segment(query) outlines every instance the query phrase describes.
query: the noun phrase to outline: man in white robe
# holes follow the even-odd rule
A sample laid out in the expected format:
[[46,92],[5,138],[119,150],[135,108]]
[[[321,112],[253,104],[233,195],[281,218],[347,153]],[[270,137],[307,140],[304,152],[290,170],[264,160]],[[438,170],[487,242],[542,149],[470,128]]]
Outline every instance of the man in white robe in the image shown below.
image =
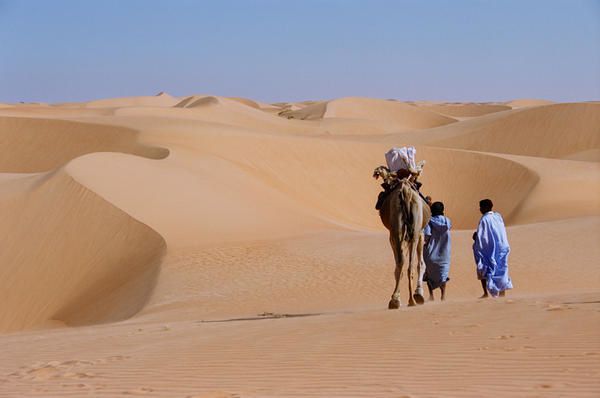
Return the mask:
[[480,211],[482,214],[477,230],[473,237],[474,239],[473,249],[477,270],[478,277],[481,281],[483,292],[482,298],[488,297],[488,293],[494,296],[504,296],[505,291],[513,287],[511,279],[508,273],[508,256],[510,252],[510,248],[503,219],[499,213],[492,211],[493,205],[492,200],[485,199],[480,202]]

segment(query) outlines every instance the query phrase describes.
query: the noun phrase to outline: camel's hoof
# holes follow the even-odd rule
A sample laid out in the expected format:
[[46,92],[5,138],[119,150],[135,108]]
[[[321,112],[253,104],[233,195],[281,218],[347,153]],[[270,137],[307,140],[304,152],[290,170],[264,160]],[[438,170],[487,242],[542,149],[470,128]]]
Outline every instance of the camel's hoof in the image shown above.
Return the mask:
[[388,305],[388,309],[396,309],[400,308],[400,301],[396,299],[391,299]]
[[414,295],[413,293],[413,298],[416,302],[417,304],[422,305],[425,303],[425,299],[424,298],[421,294],[417,293],[415,293]]

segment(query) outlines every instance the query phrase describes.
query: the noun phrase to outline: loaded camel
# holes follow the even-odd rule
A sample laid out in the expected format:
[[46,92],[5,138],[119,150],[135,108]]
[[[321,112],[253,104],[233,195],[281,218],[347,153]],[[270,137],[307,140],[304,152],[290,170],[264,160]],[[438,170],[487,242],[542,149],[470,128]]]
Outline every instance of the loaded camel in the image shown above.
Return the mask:
[[[389,231],[389,238],[395,260],[395,288],[388,306],[389,309],[396,309],[400,307],[400,281],[403,275],[404,265],[408,265],[408,289],[413,292],[413,278],[415,266],[417,270],[417,282],[415,291],[409,297],[408,306],[424,303],[422,282],[425,271],[425,264],[423,258],[423,230],[428,223],[431,216],[431,212],[429,206],[418,192],[413,181],[419,174],[412,174],[405,170],[400,170],[398,174],[391,172],[387,167],[379,166],[374,171],[373,176],[376,180],[381,177],[388,189],[385,195],[378,203],[379,215],[384,225]],[[402,171],[406,171],[406,175],[401,175]]]

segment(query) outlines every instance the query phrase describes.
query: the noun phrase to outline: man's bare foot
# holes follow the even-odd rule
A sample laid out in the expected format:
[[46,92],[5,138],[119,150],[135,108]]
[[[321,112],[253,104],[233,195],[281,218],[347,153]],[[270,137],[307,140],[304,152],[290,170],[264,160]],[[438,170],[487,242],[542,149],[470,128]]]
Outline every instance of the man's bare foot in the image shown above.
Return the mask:
[[487,298],[490,296],[486,293],[484,294],[478,298],[481,299]]

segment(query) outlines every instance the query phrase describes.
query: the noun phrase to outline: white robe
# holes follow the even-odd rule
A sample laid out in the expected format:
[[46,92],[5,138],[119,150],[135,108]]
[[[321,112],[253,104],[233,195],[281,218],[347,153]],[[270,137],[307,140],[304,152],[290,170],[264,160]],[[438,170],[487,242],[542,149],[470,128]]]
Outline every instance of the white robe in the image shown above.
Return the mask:
[[502,216],[498,213],[490,211],[483,215],[480,220],[477,231],[477,235],[473,247],[474,255],[479,279],[486,280],[487,289],[495,297],[499,292],[513,288],[512,281],[508,273],[508,256],[510,251],[504,222]]

